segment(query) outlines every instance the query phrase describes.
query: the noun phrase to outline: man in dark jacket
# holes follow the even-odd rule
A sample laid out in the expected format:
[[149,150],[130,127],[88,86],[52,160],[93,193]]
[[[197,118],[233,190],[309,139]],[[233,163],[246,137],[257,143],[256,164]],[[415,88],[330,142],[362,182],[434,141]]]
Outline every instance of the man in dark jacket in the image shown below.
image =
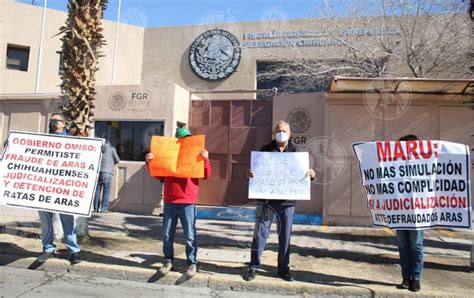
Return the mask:
[[[251,258],[249,267],[247,271],[244,275],[244,279],[249,281],[254,279],[260,266],[260,259],[266,244],[269,234],[272,221],[276,213],[277,219],[277,226],[279,243],[278,256],[278,277],[291,282],[293,279],[289,269],[290,251],[290,238],[296,201],[292,200],[257,200],[256,220],[251,249]],[[276,123],[273,133],[274,138],[271,143],[263,146],[259,151],[270,152],[298,152],[297,148],[289,140],[291,133],[289,125],[287,122],[281,120]],[[256,176],[253,171],[247,169],[246,176],[247,179]],[[314,179],[315,175],[315,170],[309,169],[307,175]]]

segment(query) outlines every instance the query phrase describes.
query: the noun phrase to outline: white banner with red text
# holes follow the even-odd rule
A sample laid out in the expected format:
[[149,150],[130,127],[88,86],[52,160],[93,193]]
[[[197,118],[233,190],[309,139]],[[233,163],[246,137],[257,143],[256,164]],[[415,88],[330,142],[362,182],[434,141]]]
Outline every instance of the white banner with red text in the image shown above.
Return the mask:
[[354,153],[359,163],[362,185],[367,197],[367,204],[374,226],[383,226],[396,229],[423,229],[435,227],[470,228],[471,224],[470,167],[469,147],[466,145],[443,141],[418,140],[414,141],[384,141],[357,143],[352,145]]
[[102,152],[103,139],[76,137],[53,134],[44,134],[14,131],[10,131],[0,164],[0,175],[2,179],[0,186],[0,203],[11,206],[83,216],[90,216],[92,203],[97,182]]

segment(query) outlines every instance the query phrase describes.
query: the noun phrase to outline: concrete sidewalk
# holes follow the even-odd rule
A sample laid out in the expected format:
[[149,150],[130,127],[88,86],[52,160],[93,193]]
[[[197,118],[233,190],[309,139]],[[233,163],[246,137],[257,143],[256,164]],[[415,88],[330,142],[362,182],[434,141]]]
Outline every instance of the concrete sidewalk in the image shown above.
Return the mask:
[[[250,282],[244,281],[241,276],[249,259],[250,247],[254,224],[246,222],[198,220],[197,226],[199,249],[198,256],[199,274],[188,281],[180,270],[184,271],[186,265],[182,230],[178,228],[175,249],[176,263],[178,270],[163,277],[158,272],[162,262],[161,239],[162,217],[144,216],[116,213],[94,215],[90,220],[90,236],[82,246],[82,263],[71,266],[67,260],[68,254],[63,244],[58,242],[58,257],[40,266],[34,259],[41,253],[40,229],[37,214],[24,212],[24,216],[1,214],[0,265],[58,272],[68,272],[86,275],[141,281],[145,283],[159,283],[212,289],[216,291],[246,291],[256,293],[265,293],[303,295],[312,294],[323,295],[386,296],[411,295],[409,291],[394,288],[401,280],[396,240],[391,230],[374,228],[295,225],[292,234],[291,268],[295,278],[295,282],[286,282],[276,278],[277,243],[276,224],[272,229],[267,249],[262,258],[263,266],[256,279]],[[469,263],[470,251],[474,235],[473,230],[455,230],[440,229],[427,231],[425,239],[425,267],[421,291],[417,296],[471,296],[474,291],[474,273],[470,272]]]

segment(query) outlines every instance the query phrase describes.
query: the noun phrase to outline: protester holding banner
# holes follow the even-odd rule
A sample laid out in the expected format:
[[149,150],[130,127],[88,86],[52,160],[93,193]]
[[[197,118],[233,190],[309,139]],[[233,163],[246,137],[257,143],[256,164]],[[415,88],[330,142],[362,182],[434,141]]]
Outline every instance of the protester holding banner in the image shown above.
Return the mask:
[[[154,177],[158,179],[164,179],[164,193],[163,238],[163,250],[165,261],[160,271],[164,275],[173,269],[174,253],[173,246],[176,227],[178,219],[180,220],[184,233],[186,241],[186,253],[188,266],[186,273],[188,277],[193,277],[197,271],[197,251],[196,228],[196,204],[198,199],[199,185],[199,178],[186,178],[170,176],[164,177]],[[211,175],[211,167],[209,161],[209,154],[207,150],[201,150],[200,155],[204,160],[204,175],[203,179],[208,179]],[[176,132],[175,137],[179,139],[191,136],[191,132],[185,128],[178,128]],[[153,153],[149,153],[145,156],[149,171],[151,166],[150,163],[155,157]]]
[[[115,166],[120,160],[115,148],[114,148],[107,139],[102,147],[102,157],[99,176],[98,182],[94,199],[94,212],[100,212],[104,213],[108,212],[109,204],[109,200]],[[102,192],[102,201],[100,198]]]
[[[38,211],[41,223],[43,254],[38,257],[37,261],[42,263],[47,261],[49,258],[54,257],[55,247],[53,243],[54,239],[53,220],[54,213],[46,211]],[[77,240],[76,227],[73,215],[59,213],[59,217],[63,228],[65,243],[70,253],[70,257],[69,259],[72,264],[76,264],[81,262],[79,253],[80,251],[80,247]],[[53,113],[49,122],[49,133],[52,134],[67,135],[66,127],[64,117],[59,113]]]
[[374,226],[386,227],[397,230],[397,237],[403,281],[396,287],[416,292],[420,290],[420,282],[423,269],[423,230],[438,227],[471,229],[471,225],[470,168],[470,149],[468,145],[438,140],[419,140],[415,135],[407,135],[396,141],[385,141],[359,142],[352,145],[354,153],[359,163],[362,186],[367,198],[367,206]]
[[[249,266],[243,277],[247,282],[254,279],[261,264],[260,259],[266,244],[269,234],[272,221],[276,213],[279,244],[278,255],[278,271],[277,276],[287,281],[292,281],[293,279],[289,269],[290,255],[290,238],[296,202],[295,200],[270,200],[266,199],[257,201],[256,216],[256,220],[251,248],[251,258]],[[262,147],[259,151],[268,152],[294,152],[298,151],[294,144],[290,140],[291,132],[289,123],[281,120],[276,123],[273,132],[273,138],[272,142]],[[255,177],[255,173],[248,169],[245,175],[247,179]],[[315,170],[309,169],[307,174],[313,179],[315,176]]]
[[[403,279],[401,284],[397,286],[397,288],[404,289],[408,289],[411,291],[416,292],[421,289],[420,282],[423,266],[423,252],[424,248],[423,244],[424,234],[424,230],[415,230],[397,229],[396,231],[402,274]],[[414,135],[406,135],[399,139],[399,141],[415,141],[419,139]]]

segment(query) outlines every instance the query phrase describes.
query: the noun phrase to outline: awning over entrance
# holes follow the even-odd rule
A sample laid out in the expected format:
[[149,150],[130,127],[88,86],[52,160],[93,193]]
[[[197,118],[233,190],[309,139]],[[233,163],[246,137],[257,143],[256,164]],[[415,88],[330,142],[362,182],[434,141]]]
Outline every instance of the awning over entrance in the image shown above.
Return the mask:
[[470,79],[457,80],[441,79],[409,78],[365,78],[343,77],[335,77],[331,83],[329,93],[400,93],[410,93],[414,94],[418,93],[431,94],[452,94],[465,95],[474,94],[473,85],[474,87],[474,80]]

